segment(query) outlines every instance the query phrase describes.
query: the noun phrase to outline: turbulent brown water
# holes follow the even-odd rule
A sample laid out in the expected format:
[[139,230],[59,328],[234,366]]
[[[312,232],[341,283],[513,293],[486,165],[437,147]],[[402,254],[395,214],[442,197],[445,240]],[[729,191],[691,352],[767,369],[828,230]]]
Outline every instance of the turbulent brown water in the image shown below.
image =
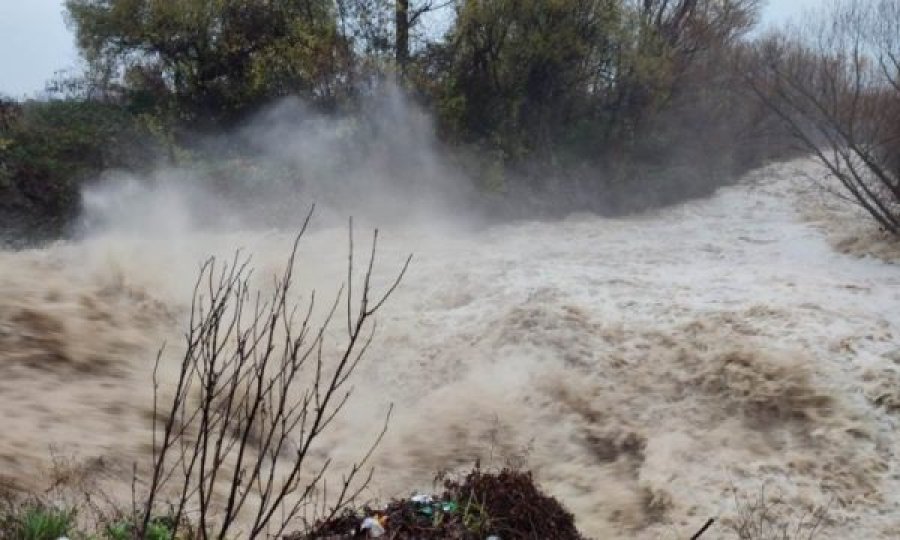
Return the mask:
[[[377,281],[385,283],[410,251],[416,258],[400,289],[380,314],[378,337],[355,378],[356,394],[322,448],[340,470],[363,452],[391,402],[396,407],[388,434],[375,456],[376,476],[370,497],[387,497],[430,487],[435,471],[470,466],[477,459],[487,466],[522,463],[576,514],[579,526],[592,537],[684,538],[710,517],[735,520],[741,500],[754,499],[762,490],[786,504],[776,510],[793,521],[809,508],[826,506],[823,537],[890,538],[900,529],[900,474],[896,459],[900,441],[900,267],[839,253],[805,217],[795,164],[764,169],[707,199],[628,219],[606,219],[584,214],[553,222],[517,222],[475,232],[451,227],[398,227],[384,231]],[[291,236],[285,233],[173,234],[109,233],[41,249],[0,254],[0,466],[4,483],[38,489],[52,453],[93,462],[93,473],[128,487],[132,463],[149,450],[150,372],[157,348],[166,339],[176,350],[199,261],[208,254],[227,254],[239,246],[252,253],[259,275],[270,276],[283,261]],[[334,289],[345,274],[346,229],[319,228],[302,242],[299,288]]]

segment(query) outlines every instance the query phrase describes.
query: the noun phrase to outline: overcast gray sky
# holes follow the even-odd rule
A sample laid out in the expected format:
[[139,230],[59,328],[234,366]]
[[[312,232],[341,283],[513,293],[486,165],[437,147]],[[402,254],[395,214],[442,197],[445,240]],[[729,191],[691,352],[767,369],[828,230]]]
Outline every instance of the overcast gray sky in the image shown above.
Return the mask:
[[[0,94],[17,97],[31,95],[42,90],[46,82],[58,70],[70,69],[78,65],[78,56],[75,50],[72,36],[64,22],[62,0],[0,0]],[[765,22],[781,21],[799,13],[804,6],[812,6],[822,0],[770,0],[764,16]]]

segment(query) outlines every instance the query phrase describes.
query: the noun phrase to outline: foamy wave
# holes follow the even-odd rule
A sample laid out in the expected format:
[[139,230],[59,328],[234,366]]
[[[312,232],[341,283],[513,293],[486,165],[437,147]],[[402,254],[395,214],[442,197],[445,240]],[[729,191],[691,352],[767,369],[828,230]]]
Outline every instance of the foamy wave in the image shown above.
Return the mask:
[[[384,231],[377,284],[386,283],[410,250],[417,256],[409,274],[380,317],[378,337],[357,375],[355,396],[312,460],[333,459],[335,472],[359,457],[392,402],[396,410],[387,436],[374,458],[377,471],[371,497],[386,497],[429,487],[436,470],[511,463],[533,468],[539,481],[573,510],[586,534],[603,538],[685,537],[710,517],[737,520],[734,492],[754,495],[764,484],[784,502],[785,512],[830,504],[824,537],[890,538],[900,525],[896,463],[898,397],[895,393],[900,330],[896,316],[900,282],[895,266],[843,256],[797,214],[789,170],[776,167],[705,200],[626,220],[579,215],[557,222],[507,224],[480,231],[433,232],[399,227]],[[149,449],[150,369],[161,341],[170,341],[163,365],[172,368],[197,263],[209,253],[226,254],[240,246],[253,255],[261,287],[281,265],[291,236],[278,233],[193,234],[171,239],[122,232],[34,251],[0,254],[0,402],[3,408],[0,460],[8,480],[30,486],[49,457],[46,448],[53,443],[85,458],[103,458],[126,495],[130,486],[129,461],[145,458]],[[323,228],[302,242],[297,287],[329,295],[345,275],[347,230]]]

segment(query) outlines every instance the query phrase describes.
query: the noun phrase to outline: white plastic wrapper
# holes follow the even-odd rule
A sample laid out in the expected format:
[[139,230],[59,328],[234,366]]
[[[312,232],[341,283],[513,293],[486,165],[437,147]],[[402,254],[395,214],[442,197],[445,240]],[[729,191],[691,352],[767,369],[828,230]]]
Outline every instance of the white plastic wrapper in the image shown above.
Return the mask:
[[361,530],[367,530],[370,538],[377,538],[383,536],[386,532],[384,528],[380,522],[375,518],[369,517],[364,519],[364,520],[360,527]]

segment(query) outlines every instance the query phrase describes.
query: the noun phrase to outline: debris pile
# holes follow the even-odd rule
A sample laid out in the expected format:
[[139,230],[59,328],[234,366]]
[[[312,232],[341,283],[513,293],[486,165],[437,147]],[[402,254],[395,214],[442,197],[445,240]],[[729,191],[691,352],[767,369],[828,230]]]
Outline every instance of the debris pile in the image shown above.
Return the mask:
[[406,499],[394,500],[382,508],[349,509],[333,519],[315,524],[309,532],[287,536],[284,540],[339,540],[355,538],[381,538],[392,540],[417,540],[440,539],[469,540],[505,540],[528,539],[559,540],[584,540],[574,525],[574,517],[556,499],[541,492],[536,486],[530,473],[507,469],[494,473],[483,472],[477,467],[461,480],[445,479],[443,495],[416,495]]

